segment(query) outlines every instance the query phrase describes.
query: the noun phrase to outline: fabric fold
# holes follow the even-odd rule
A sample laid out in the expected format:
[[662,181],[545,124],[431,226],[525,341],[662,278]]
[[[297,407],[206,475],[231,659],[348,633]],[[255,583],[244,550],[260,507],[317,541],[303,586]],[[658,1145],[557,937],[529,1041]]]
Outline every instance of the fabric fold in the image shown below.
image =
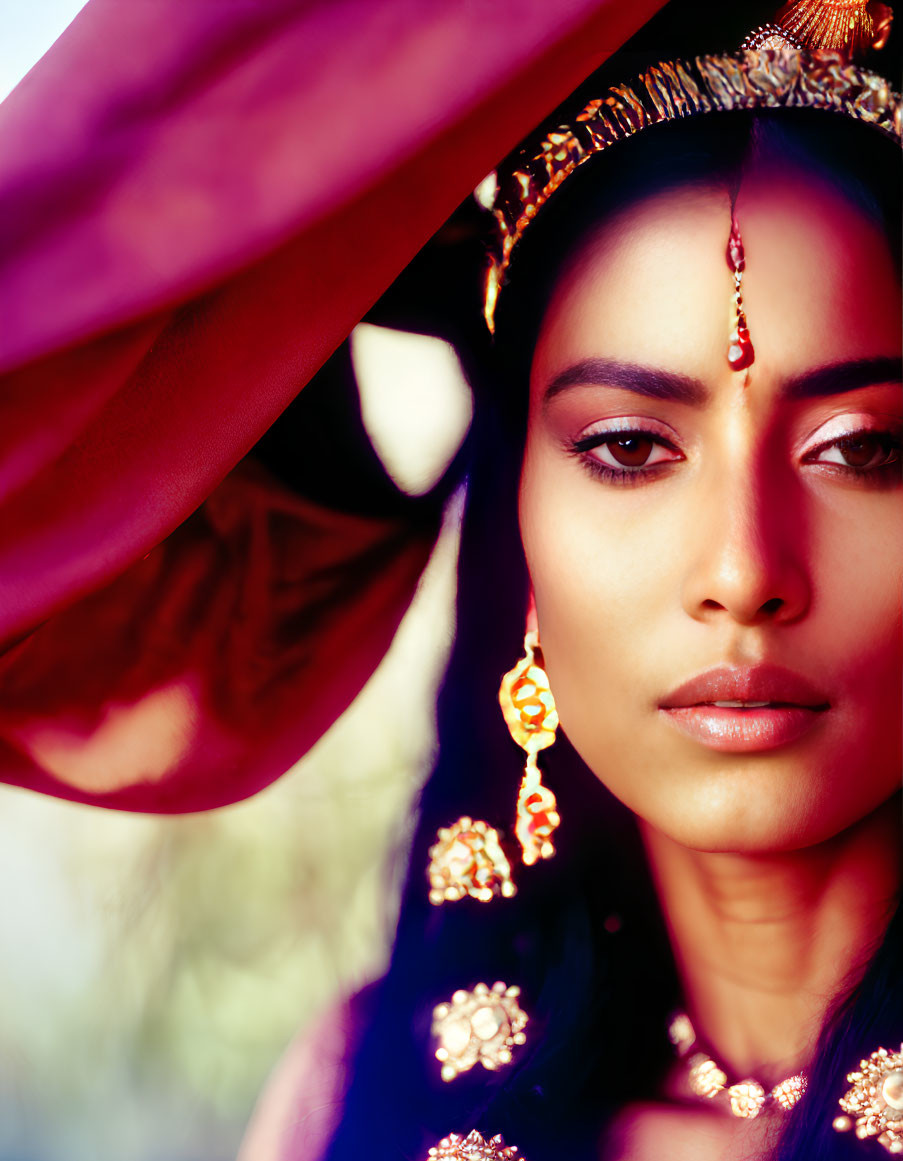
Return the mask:
[[[235,468],[467,193],[522,135],[659,7],[658,0],[627,5],[613,0],[403,3],[398,0],[263,0],[251,6],[160,0],[152,5],[90,0],[80,16],[0,107],[0,645],[8,650],[0,669],[4,752],[0,777],[47,792],[136,810],[201,809],[250,794],[292,764],[349,701],[386,649],[430,548],[420,516],[390,527],[350,526],[326,503],[334,526],[327,537],[311,509],[284,520],[285,494]],[[117,637],[128,637],[133,657],[179,656],[188,617],[179,595],[193,582],[197,608],[227,610],[239,594],[272,603],[275,590],[251,585],[261,542],[284,564],[315,571],[327,541],[333,585],[312,605],[313,582],[274,588],[295,605],[257,612],[256,674],[240,700],[241,675],[221,672],[249,660],[225,641],[222,623],[197,620],[188,692],[175,659],[158,686],[135,696]],[[157,721],[168,760],[112,759],[111,735],[124,739],[119,754],[138,754],[143,722]],[[283,680],[285,693],[267,699],[267,740],[258,731],[255,696]],[[242,510],[225,554],[213,513]],[[266,651],[273,624],[312,643]],[[217,697],[231,697],[230,725],[245,731],[220,738]],[[318,670],[317,634],[345,644]],[[107,740],[73,765],[74,736],[98,738]],[[317,686],[315,701],[292,699]]]
[[428,558],[437,529],[436,522],[345,515],[295,496],[250,459],[237,468],[189,520],[109,585],[47,621],[0,658],[0,766],[5,781],[76,801],[128,810],[174,812],[212,809],[255,793],[288,769],[341,713],[360,690],[387,649]]

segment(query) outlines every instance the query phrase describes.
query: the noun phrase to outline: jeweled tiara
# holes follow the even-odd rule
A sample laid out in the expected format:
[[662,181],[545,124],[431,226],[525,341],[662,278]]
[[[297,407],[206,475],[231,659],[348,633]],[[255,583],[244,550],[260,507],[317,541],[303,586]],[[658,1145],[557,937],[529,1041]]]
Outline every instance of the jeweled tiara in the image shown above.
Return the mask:
[[823,109],[873,125],[900,143],[903,138],[903,114],[900,95],[892,91],[885,78],[848,62],[842,53],[824,50],[802,51],[776,26],[767,26],[749,37],[746,44],[767,44],[783,38],[781,47],[758,47],[731,54],[702,56],[652,65],[633,83],[614,86],[579,110],[572,121],[549,132],[534,149],[522,150],[505,169],[498,172],[495,196],[491,206],[495,223],[484,287],[484,318],[493,333],[496,306],[515,247],[536,215],[568,177],[592,157],[649,126],[716,111],[785,108]]

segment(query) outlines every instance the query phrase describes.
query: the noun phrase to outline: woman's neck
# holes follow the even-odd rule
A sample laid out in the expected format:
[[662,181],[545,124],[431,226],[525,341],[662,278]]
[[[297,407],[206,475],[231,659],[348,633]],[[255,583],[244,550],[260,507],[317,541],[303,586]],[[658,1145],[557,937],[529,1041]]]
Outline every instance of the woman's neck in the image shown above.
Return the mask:
[[644,840],[673,946],[687,1006],[700,1039],[734,1080],[749,1076],[771,1085],[807,1064],[826,1012],[836,995],[857,979],[885,930],[900,883],[901,832],[897,797],[842,834],[818,846],[781,854],[759,855],[696,852],[680,845],[643,823]]

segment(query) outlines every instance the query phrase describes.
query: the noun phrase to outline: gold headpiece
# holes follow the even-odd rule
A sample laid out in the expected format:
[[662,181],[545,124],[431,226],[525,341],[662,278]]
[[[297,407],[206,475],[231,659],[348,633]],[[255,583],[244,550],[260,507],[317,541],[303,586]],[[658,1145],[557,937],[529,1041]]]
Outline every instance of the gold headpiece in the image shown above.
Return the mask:
[[777,15],[779,33],[796,41],[802,49],[838,51],[853,60],[872,50],[880,50],[888,41],[893,15],[889,6],[876,0],[792,0],[780,9]]
[[[510,169],[499,175],[492,211],[496,224],[484,286],[484,317],[493,333],[496,304],[515,246],[542,206],[577,168],[594,155],[645,128],[684,117],[716,111],[780,108],[822,108],[875,126],[898,142],[903,138],[903,115],[900,97],[883,77],[850,64],[843,53],[820,51],[810,55],[793,47],[803,39],[800,33],[783,34],[782,28],[769,26],[770,34],[784,41],[780,47],[660,63],[647,69],[634,83],[615,86],[580,110],[571,124],[562,125],[547,134],[535,149],[521,151]],[[807,1],[791,6],[793,11],[826,7]],[[866,4],[845,5],[865,10]]]

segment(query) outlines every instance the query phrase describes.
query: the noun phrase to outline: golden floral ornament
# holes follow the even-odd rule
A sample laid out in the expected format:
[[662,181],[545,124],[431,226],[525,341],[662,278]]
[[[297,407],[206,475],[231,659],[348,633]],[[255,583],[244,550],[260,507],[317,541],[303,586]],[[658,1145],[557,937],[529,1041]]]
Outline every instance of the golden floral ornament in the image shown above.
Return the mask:
[[498,832],[484,821],[463,816],[451,826],[439,829],[436,843],[430,848],[428,874],[430,886],[429,899],[435,905],[469,896],[485,903],[496,896],[511,897],[517,892],[512,880],[510,863],[501,846]]
[[843,1114],[834,1120],[833,1125],[839,1133],[855,1129],[856,1137],[862,1140],[874,1138],[891,1154],[903,1153],[903,1044],[899,1052],[890,1052],[882,1047],[860,1062],[858,1069],[846,1075],[851,1087],[839,1101]]
[[502,679],[499,694],[499,704],[512,738],[528,755],[517,801],[515,833],[521,846],[524,865],[531,866],[540,859],[552,857],[556,851],[550,837],[560,823],[555,796],[542,782],[536,758],[537,753],[553,744],[559,720],[548,677],[543,668],[537,633],[532,629],[524,635],[525,656]]
[[455,992],[450,1001],[439,1004],[433,1010],[432,1033],[439,1043],[434,1056],[442,1063],[441,1075],[443,1080],[450,1081],[479,1062],[491,1072],[511,1062],[513,1048],[526,1042],[524,1030],[529,1018],[518,1004],[519,988],[498,981],[490,988],[481,982],[470,991],[461,989]]
[[453,1133],[444,1138],[428,1151],[428,1161],[524,1161],[514,1146],[505,1146],[502,1136],[498,1135],[487,1141],[475,1129],[466,1138]]

